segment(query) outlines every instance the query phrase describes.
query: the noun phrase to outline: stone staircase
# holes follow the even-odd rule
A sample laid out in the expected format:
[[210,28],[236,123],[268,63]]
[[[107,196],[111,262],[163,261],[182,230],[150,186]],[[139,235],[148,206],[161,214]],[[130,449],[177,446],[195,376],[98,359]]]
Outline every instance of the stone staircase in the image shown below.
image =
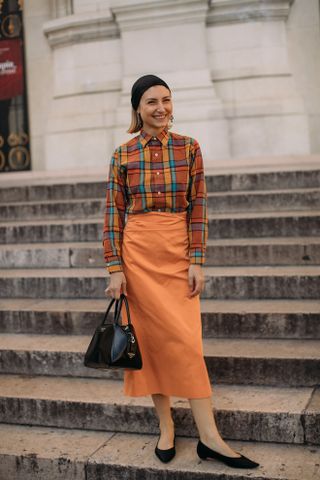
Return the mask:
[[27,186],[20,182],[2,185],[0,194],[0,480],[159,480],[320,480],[320,167],[307,170],[244,172],[209,175],[207,179],[209,202],[209,236],[205,274],[206,282],[201,301],[205,358],[212,383],[216,420],[223,438],[233,447],[262,464],[258,469],[238,471],[217,462],[202,462],[196,455],[197,432],[186,400],[174,398],[172,404],[178,437],[176,458],[168,465],[161,464],[153,454],[158,434],[158,422],[149,397],[130,399],[122,395],[122,371],[97,372],[83,367],[83,354],[96,325],[110,300],[103,297],[108,275],[104,266],[101,240],[105,189],[105,183],[95,177],[61,181],[39,178]]

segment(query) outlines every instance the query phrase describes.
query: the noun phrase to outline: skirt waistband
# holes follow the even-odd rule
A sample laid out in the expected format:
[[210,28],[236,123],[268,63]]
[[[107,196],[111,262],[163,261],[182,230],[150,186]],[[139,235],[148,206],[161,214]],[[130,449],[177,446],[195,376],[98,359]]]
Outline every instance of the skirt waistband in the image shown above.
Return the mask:
[[187,213],[186,211],[180,212],[158,212],[153,211],[149,212],[135,214],[129,214],[127,220],[124,230],[141,229],[155,230],[172,229],[181,229],[186,227]]

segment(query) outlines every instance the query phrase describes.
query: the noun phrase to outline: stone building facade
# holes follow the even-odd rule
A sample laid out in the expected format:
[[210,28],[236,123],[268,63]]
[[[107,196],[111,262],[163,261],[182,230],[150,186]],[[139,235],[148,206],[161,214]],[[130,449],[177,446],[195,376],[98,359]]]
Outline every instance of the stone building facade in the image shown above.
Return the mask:
[[29,108],[33,170],[52,170],[64,168],[100,166],[107,164],[114,147],[131,137],[126,133],[130,118],[130,88],[135,78],[146,73],[154,73],[164,78],[173,89],[175,120],[173,130],[197,138],[201,144],[207,166],[214,166],[216,161],[278,156],[306,155],[320,152],[320,59],[319,0],[27,0],[24,5],[24,14]]

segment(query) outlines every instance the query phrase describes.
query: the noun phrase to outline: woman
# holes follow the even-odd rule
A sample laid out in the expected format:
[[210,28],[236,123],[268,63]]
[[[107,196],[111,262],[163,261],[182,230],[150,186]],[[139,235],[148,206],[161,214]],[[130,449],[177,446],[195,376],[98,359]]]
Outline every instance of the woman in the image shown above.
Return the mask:
[[[173,109],[171,91],[163,80],[153,75],[145,75],[134,83],[131,94],[132,120],[128,133],[140,133],[115,151],[111,161],[107,187],[103,242],[105,259],[111,278],[106,294],[118,299],[122,291],[128,298],[132,322],[135,328],[143,360],[143,368],[139,370],[124,370],[124,394],[130,396],[140,396],[151,395],[159,418],[160,434],[155,451],[158,458],[165,463],[175,456],[175,440],[174,425],[171,414],[170,396],[188,398],[200,437],[197,448],[198,456],[203,459],[213,458],[237,468],[253,468],[259,465],[231,449],[223,440],[217,430],[211,404],[212,390],[203,356],[200,302],[199,296],[204,286],[203,266],[208,235],[207,196],[201,151],[198,142],[192,138],[169,132]],[[123,317],[126,322],[126,313],[124,308]]]

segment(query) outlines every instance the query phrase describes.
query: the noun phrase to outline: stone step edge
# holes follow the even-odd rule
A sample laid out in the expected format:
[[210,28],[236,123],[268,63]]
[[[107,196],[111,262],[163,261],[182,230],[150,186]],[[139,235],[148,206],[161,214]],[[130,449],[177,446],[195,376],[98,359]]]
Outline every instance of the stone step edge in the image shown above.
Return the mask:
[[[266,266],[203,266],[203,272],[205,277],[243,277],[245,278],[254,276],[259,277],[295,277],[306,276],[320,278],[320,270],[318,265],[302,265],[286,266],[268,265]],[[110,275],[105,267],[98,268],[94,267],[76,268],[59,268],[18,268],[13,270],[7,269],[0,269],[0,277],[2,280],[12,278],[49,278],[104,278]]]
[[[260,196],[286,194],[320,193],[320,187],[306,187],[302,188],[291,188],[283,189],[261,190],[244,190],[222,191],[214,192],[208,191],[207,193],[208,197],[223,197],[246,196]],[[28,200],[13,202],[0,202],[0,207],[6,207],[6,208],[23,206],[46,205],[52,205],[59,204],[63,205],[68,204],[74,204],[94,202],[105,202],[105,197],[87,197],[85,198],[58,199],[40,200]]]
[[[145,470],[156,472],[157,479],[176,479],[176,472],[180,471],[186,480],[210,480],[214,474],[216,480],[229,478],[229,480],[239,478],[234,470],[220,462],[200,462],[196,454],[197,440],[176,436],[176,457],[171,463],[165,466],[155,457],[154,450],[158,437],[157,435],[121,433],[111,432],[107,434],[102,432],[70,429],[71,430],[45,427],[16,426],[0,424],[0,436],[7,439],[6,445],[0,446],[0,476],[14,478],[19,470],[25,480],[32,480],[36,469],[46,474],[44,478],[56,480],[93,480],[96,476],[95,468],[103,469],[106,474],[116,467],[120,478],[130,470],[135,478],[139,478],[139,472],[143,475]],[[320,448],[303,445],[291,445],[262,442],[243,442],[231,440],[227,443],[233,449],[260,463],[259,469],[251,470],[249,476],[242,472],[242,478],[265,480],[297,480],[296,472],[297,468],[304,466],[304,480],[316,480],[317,459],[320,455]],[[281,476],[279,476],[279,467],[276,458],[281,458]],[[127,462],[123,463],[123,449],[125,445]]]
[[[276,173],[301,173],[320,170],[320,157],[317,153],[307,155],[281,155],[265,157],[254,157],[231,159],[216,159],[213,167],[205,166],[205,170],[206,176],[234,175]],[[0,179],[0,189],[4,183],[6,188],[25,186],[27,180],[28,186],[41,185],[59,185],[70,184],[70,178],[72,178],[74,183],[91,183],[104,182],[108,177],[108,167],[89,167],[87,168],[82,168],[75,174],[74,170],[66,169],[15,172],[6,172]]]
[[[200,298],[200,302],[202,330],[203,338],[245,338],[268,339],[272,338],[287,339],[320,339],[320,326],[318,320],[320,316],[320,300],[252,300],[248,301],[240,300],[225,301],[204,299]],[[72,335],[92,335],[94,330],[102,320],[111,299],[90,300],[69,298],[65,300],[57,299],[37,299],[15,298],[2,298],[0,302],[0,333],[4,333]]]
[[[91,430],[155,433],[157,429],[153,403],[149,396],[128,398],[123,395],[123,382],[118,380],[57,377],[10,375],[1,375],[2,388],[0,398],[1,422],[39,426],[56,426],[66,428],[84,428]],[[280,443],[319,444],[319,438],[317,434],[317,426],[320,417],[319,402],[320,389],[312,387],[267,387],[215,384],[213,389],[214,411],[227,438],[239,440],[276,441]],[[178,421],[176,433],[191,437],[196,436],[195,426],[192,421],[189,402],[185,398],[172,397],[172,409],[174,418]],[[233,429],[236,417],[240,423],[238,432]],[[139,427],[133,416],[138,415]],[[262,429],[258,431],[254,427],[260,424]],[[46,415],[52,410],[52,418]],[[102,418],[107,420],[106,424],[101,423]],[[128,408],[131,412],[128,418]],[[70,418],[69,410],[73,412]]]
[[[295,314],[320,313],[320,300],[300,299],[302,300],[284,299],[238,300],[231,299],[227,302],[223,300],[218,300],[200,299],[201,312],[204,313],[247,314],[268,314],[272,315],[283,314]],[[77,299],[71,298],[61,299],[39,298],[35,299],[25,298],[0,298],[0,311],[21,311],[25,312],[29,311],[42,312],[73,312],[77,313],[88,312],[104,312],[111,299],[112,298],[90,300],[88,299]]]
[[[100,403],[109,403],[113,405],[116,398],[119,405],[153,406],[150,396],[140,397],[126,397],[123,393],[123,379],[72,377],[41,375],[36,376],[13,374],[2,374],[2,389],[0,393],[0,398],[18,398],[50,400],[58,400]],[[286,412],[290,411],[296,414],[308,414],[308,409],[312,406],[312,412],[320,414],[320,404],[311,405],[313,398],[320,395],[320,387],[314,386],[300,387],[230,384],[213,384],[213,396],[215,408],[232,411],[236,408],[240,411],[252,411],[251,403],[255,404],[255,400],[258,396],[258,412],[274,412],[274,406],[278,404],[277,411]],[[188,399],[172,396],[172,407],[188,408]],[[273,400],[272,405],[266,400],[269,393]],[[225,398],[232,398],[232,402],[228,402]],[[79,396],[82,387],[84,395]],[[289,399],[285,404],[283,401],[285,397]],[[233,397],[235,390],[239,395]],[[265,402],[263,406],[261,399]],[[42,389],[45,384],[46,388]]]
[[[309,245],[320,245],[320,236],[298,237],[259,237],[235,238],[207,239],[207,246],[221,247],[228,246],[232,247],[233,246],[237,247],[241,246],[245,247],[256,246],[276,246],[281,245],[285,246],[290,245],[294,246],[306,244]],[[102,249],[102,242],[97,241],[95,242],[91,241],[85,242],[65,242],[46,242],[30,243],[8,244],[0,244],[0,251],[11,250],[31,249],[29,250],[43,249],[47,250],[56,248],[59,249]]]
[[[205,338],[203,340],[204,358],[227,358],[241,361],[242,359],[269,360],[267,359],[287,362],[291,360],[295,362],[306,360],[320,362],[320,339],[290,339],[272,338],[268,339],[246,338]],[[90,341],[92,335],[67,335],[41,334],[5,333],[1,335],[0,344],[0,354],[7,351],[14,352],[26,352],[52,354],[65,354],[70,355],[83,356]],[[271,345],[271,352],[268,351]]]
[[[238,220],[246,220],[277,219],[284,219],[316,217],[320,217],[320,210],[316,209],[314,210],[305,209],[299,210],[280,211],[276,212],[272,211],[237,212],[208,214],[208,222],[229,220],[233,221]],[[99,225],[103,226],[103,218],[99,217],[94,218],[82,219],[33,219],[22,221],[0,221],[0,228],[19,227],[58,225],[77,225],[81,224],[88,225]]]

